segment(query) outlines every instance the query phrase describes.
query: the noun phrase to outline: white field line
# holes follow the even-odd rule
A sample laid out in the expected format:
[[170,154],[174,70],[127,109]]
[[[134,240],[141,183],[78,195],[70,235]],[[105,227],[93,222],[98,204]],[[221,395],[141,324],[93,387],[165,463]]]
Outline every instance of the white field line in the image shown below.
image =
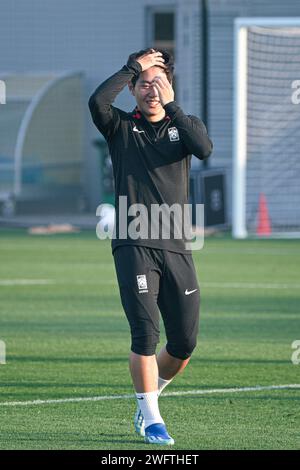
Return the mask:
[[295,289],[300,290],[300,284],[276,283],[261,283],[241,282],[200,282],[200,286],[211,288],[221,288],[252,289]]
[[8,279],[0,279],[0,286],[13,286],[22,285],[39,285],[56,284],[56,282],[52,280],[44,279],[16,279],[12,280]]
[[[97,280],[77,280],[69,282],[66,280],[36,279],[0,279],[0,287],[7,286],[24,286],[28,285],[32,286],[37,285],[54,285],[71,284],[82,285],[91,284],[98,285],[102,284],[107,285],[117,285],[117,280],[115,279]],[[290,283],[263,283],[241,282],[200,282],[200,287],[211,288],[236,289],[293,289],[300,290],[300,284]]]
[[[166,397],[192,395],[227,394],[225,393],[233,394],[231,393],[252,392],[268,391],[277,390],[300,389],[300,384],[285,384],[286,385],[254,386],[250,387],[232,388],[209,389],[182,391],[165,393],[161,396]],[[16,401],[0,402],[0,406],[9,406],[13,407],[20,406],[26,406],[50,404],[74,403],[81,402],[112,400],[122,400],[135,398],[135,395],[131,394],[132,395],[115,395],[105,396],[83,397],[78,397],[59,399],[38,400],[28,401]]]

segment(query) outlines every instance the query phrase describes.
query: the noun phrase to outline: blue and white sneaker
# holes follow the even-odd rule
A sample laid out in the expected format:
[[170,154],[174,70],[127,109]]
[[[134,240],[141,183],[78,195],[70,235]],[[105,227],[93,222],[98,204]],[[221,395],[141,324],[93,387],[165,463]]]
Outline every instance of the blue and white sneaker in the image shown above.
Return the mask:
[[145,429],[145,442],[150,444],[163,445],[174,445],[174,440],[168,433],[164,424],[160,423],[156,423],[149,426]]
[[143,437],[145,436],[145,421],[142,413],[139,406],[137,406],[137,409],[134,418],[134,426],[137,434]]

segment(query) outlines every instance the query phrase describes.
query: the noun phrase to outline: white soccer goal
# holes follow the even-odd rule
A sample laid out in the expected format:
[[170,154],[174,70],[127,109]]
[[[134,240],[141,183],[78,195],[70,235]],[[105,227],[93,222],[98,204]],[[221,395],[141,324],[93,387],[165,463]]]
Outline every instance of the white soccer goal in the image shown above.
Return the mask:
[[300,18],[239,18],[235,19],[234,84],[234,116],[232,232],[235,238],[245,238],[252,235],[286,237],[300,237],[300,101],[297,97],[297,88],[300,84]]

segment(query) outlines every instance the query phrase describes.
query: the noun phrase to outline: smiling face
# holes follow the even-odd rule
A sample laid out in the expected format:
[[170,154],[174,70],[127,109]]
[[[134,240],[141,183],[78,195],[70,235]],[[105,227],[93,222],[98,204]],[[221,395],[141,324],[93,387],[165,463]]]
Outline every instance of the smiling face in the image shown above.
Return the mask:
[[158,93],[156,89],[152,84],[154,77],[165,74],[162,68],[154,66],[155,67],[151,67],[145,71],[140,73],[139,77],[134,87],[129,83],[129,88],[136,100],[138,108],[148,120],[153,122],[161,120],[165,115],[165,111],[161,105]]

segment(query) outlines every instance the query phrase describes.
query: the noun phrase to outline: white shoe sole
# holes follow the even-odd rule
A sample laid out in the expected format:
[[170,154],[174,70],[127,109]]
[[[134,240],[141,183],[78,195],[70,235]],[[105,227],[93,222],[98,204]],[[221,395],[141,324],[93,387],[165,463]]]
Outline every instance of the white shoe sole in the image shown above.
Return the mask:
[[172,438],[167,440],[163,439],[154,438],[154,437],[152,438],[148,436],[146,436],[145,439],[145,443],[155,445],[174,445],[175,443],[175,442]]

